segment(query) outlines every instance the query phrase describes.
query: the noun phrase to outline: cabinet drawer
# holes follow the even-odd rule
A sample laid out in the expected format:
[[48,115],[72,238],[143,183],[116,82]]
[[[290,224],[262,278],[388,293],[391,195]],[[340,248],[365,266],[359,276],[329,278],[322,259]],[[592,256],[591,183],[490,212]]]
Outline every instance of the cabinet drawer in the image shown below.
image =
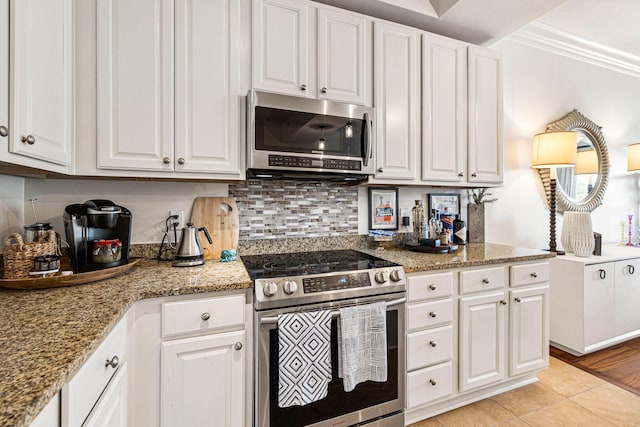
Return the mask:
[[445,363],[416,371],[407,374],[407,408],[410,409],[446,396],[451,394],[453,390],[452,381],[452,364],[450,361]]
[[[63,425],[74,426],[80,426],[90,412],[114,374],[125,363],[127,335],[126,315],[109,334],[64,388],[62,392],[62,415]],[[105,361],[111,361],[115,368]]]
[[452,294],[453,286],[453,272],[447,272],[445,273],[408,277],[407,292],[407,300],[410,302],[422,300],[439,298],[448,296]]
[[521,286],[539,283],[548,282],[549,280],[549,265],[547,261],[543,263],[538,263],[513,266],[510,267],[510,284],[512,287],[517,286]]
[[180,334],[198,332],[208,332],[213,330],[238,326],[244,327],[245,322],[244,315],[245,296],[244,294],[230,296],[164,303],[162,307],[162,337]]
[[452,344],[453,340],[452,325],[442,327],[418,332],[414,332],[407,335],[407,371],[410,371],[439,363],[448,360],[452,358]]
[[477,270],[464,271],[460,273],[460,294],[465,294],[500,288],[504,287],[505,283],[505,272],[504,267],[496,267]]
[[443,300],[407,305],[407,332],[411,332],[450,322],[452,321],[452,313],[453,309],[451,297]]

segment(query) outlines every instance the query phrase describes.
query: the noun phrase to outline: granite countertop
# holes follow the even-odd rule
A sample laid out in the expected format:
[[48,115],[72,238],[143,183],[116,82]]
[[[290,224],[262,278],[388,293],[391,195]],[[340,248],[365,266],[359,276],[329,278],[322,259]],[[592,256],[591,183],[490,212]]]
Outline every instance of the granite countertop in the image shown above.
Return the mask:
[[253,284],[240,260],[227,263],[209,261],[203,266],[184,268],[173,268],[170,262],[145,261],[123,275],[95,283],[43,290],[25,291],[0,290],[0,413],[0,426],[27,426],[52,398],[71,378],[132,305],[141,299],[165,296],[252,288]]
[[[253,285],[240,259],[226,264],[211,260],[203,266],[184,268],[173,268],[170,262],[145,261],[122,276],[90,284],[43,290],[25,291],[0,290],[0,361],[0,426],[26,427],[49,401],[71,378],[132,305],[141,299],[165,296],[231,290],[249,289]],[[549,258],[555,256],[548,252],[491,244],[480,243],[462,246],[453,254],[426,254],[397,249],[363,249],[359,250],[403,265],[406,273]],[[273,252],[287,252],[281,247],[273,247]],[[308,250],[306,245],[298,250]],[[324,249],[321,244],[316,250]]]

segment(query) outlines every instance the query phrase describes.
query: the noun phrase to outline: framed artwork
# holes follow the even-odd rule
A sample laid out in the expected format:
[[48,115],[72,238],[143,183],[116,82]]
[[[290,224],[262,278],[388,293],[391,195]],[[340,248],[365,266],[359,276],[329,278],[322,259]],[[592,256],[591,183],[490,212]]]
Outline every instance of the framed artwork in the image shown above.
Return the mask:
[[456,193],[432,193],[427,195],[428,199],[428,212],[424,213],[430,217],[433,209],[437,209],[440,214],[447,213],[455,217],[455,215],[460,214],[460,194]]
[[382,188],[368,187],[369,214],[369,230],[398,230],[398,218],[399,214],[398,207],[398,188]]

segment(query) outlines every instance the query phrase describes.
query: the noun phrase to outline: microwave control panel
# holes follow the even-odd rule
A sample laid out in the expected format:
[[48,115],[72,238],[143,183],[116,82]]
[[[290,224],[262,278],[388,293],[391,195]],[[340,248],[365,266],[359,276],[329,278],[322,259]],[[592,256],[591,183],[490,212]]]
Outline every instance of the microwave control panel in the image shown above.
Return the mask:
[[319,168],[333,170],[347,170],[358,171],[362,170],[361,161],[356,160],[336,159],[321,159],[295,156],[277,155],[269,155],[268,161],[270,166],[278,167],[297,168]]

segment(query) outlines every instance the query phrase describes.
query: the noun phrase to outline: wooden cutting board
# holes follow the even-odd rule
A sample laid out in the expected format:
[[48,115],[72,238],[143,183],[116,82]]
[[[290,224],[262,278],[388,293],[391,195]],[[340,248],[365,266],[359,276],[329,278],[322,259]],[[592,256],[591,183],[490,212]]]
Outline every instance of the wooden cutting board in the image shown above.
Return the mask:
[[237,249],[239,234],[239,226],[238,211],[235,199],[228,197],[198,197],[194,200],[190,220],[197,228],[206,227],[212,238],[214,244],[210,245],[203,233],[199,235],[199,239],[203,247],[205,259],[219,259],[222,250]]

